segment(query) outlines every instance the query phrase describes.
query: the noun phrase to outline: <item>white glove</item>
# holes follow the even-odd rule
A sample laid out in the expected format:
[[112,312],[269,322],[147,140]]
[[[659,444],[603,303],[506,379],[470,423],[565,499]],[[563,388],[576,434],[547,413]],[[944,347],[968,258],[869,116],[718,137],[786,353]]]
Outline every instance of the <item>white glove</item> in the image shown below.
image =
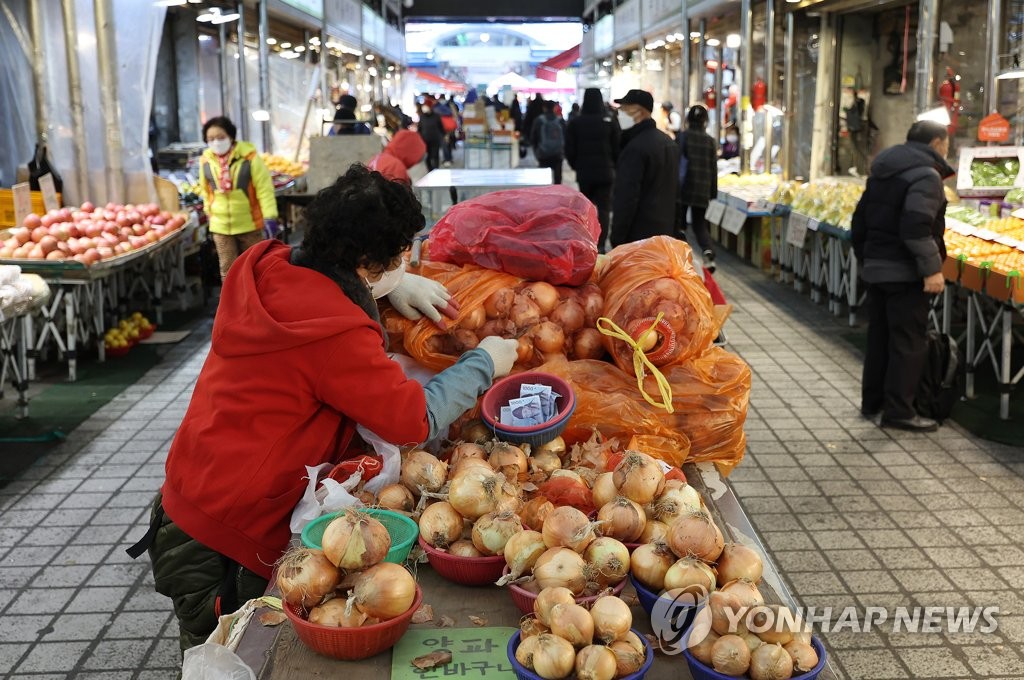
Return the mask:
[[514,339],[505,339],[498,336],[487,336],[478,343],[477,347],[488,353],[494,366],[493,379],[508,375],[518,357],[518,341]]
[[396,289],[387,295],[389,301],[396,311],[406,318],[412,320],[417,320],[421,318],[421,313],[437,324],[441,325],[441,310],[445,310],[451,303],[452,297],[444,285],[430,279],[410,273],[405,273]]

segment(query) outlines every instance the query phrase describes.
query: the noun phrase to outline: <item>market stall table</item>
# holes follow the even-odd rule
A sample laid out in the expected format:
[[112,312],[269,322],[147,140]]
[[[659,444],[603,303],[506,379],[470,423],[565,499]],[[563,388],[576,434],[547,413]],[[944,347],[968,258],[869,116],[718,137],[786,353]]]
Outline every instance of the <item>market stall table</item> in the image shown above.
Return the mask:
[[45,304],[50,295],[49,287],[39,276],[31,274],[20,275],[32,285],[32,294],[30,298],[16,301],[6,306],[0,304],[0,399],[9,377],[18,394],[18,405],[20,417],[24,418],[29,416],[27,393],[28,375],[27,344],[28,324],[31,315]]
[[438,169],[430,172],[415,182],[413,186],[423,204],[426,217],[429,223],[437,221],[450,206],[466,199],[494,191],[551,185],[553,181],[550,169],[542,168],[516,168],[512,169]]
[[[419,564],[416,578],[424,592],[424,603],[432,606],[435,621],[411,626],[407,636],[417,631],[429,631],[439,647],[445,634],[455,641],[465,636],[458,630],[473,629],[478,640],[507,640],[511,629],[518,628],[522,616],[504,588],[463,586],[444,580],[427,564]],[[362,661],[341,661],[318,655],[298,640],[291,625],[287,622],[275,627],[265,627],[258,623],[259,611],[247,628],[236,653],[254,670],[258,680],[281,680],[299,677],[330,677],[343,674],[353,678],[398,677],[392,673],[393,653],[388,651]],[[726,539],[748,545],[765,556],[761,589],[768,603],[785,603],[792,607],[797,606],[727,482],[711,464],[686,465],[685,471],[690,482],[701,494]],[[502,680],[515,678],[507,661],[504,666],[498,664],[458,667],[454,673],[438,667],[430,677],[460,677]],[[654,664],[646,677],[650,680],[690,679],[691,675],[683,657],[656,654]],[[633,605],[634,626],[648,634],[651,630],[650,622],[638,605]],[[438,628],[437,623],[442,616],[449,616],[455,621],[454,628]],[[833,680],[838,677],[829,663],[819,677],[823,680]],[[486,627],[474,628],[469,615],[486,618]],[[628,602],[635,593],[628,584],[623,596]],[[402,662],[403,677],[413,677],[411,666],[406,669]],[[453,666],[459,662],[458,650],[454,650]],[[424,654],[438,647],[421,650]]]

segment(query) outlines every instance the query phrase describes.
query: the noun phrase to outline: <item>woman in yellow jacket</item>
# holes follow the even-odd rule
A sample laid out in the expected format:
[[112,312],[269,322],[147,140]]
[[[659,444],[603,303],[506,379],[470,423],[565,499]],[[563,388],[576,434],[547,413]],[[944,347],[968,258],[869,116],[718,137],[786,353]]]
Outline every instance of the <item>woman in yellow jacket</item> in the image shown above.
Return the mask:
[[204,207],[218,256],[221,279],[225,279],[231,265],[243,251],[267,237],[273,237],[277,231],[277,207],[271,175],[252,143],[236,140],[237,128],[227,117],[219,116],[207,120],[203,127],[203,134],[208,147],[200,158],[200,185],[203,193]]

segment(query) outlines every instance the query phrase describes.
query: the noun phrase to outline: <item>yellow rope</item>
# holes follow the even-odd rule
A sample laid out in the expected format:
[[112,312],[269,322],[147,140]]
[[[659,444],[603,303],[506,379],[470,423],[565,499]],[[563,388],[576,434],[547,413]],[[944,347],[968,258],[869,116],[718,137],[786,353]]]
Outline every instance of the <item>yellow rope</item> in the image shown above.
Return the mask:
[[[654,406],[665,409],[667,413],[673,414],[671,386],[665,377],[649,359],[641,348],[649,333],[656,333],[655,329],[665,315],[661,311],[657,316],[654,323],[635,340],[626,332],[607,317],[600,317],[596,324],[597,329],[604,335],[623,341],[633,349],[633,365],[639,391],[647,402]],[[658,386],[662,402],[657,401],[647,393],[643,385],[643,381],[647,372],[654,376]]]

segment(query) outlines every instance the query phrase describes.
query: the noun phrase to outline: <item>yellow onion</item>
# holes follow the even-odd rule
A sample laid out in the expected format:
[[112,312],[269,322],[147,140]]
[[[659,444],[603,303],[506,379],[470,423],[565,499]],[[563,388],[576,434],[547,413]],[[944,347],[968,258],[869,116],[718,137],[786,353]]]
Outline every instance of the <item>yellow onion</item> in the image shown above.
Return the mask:
[[447,465],[428,452],[418,449],[414,449],[403,455],[400,480],[403,485],[417,497],[421,494],[421,489],[430,492],[438,492],[445,483],[447,475]]
[[414,509],[416,501],[412,493],[403,484],[393,484],[383,487],[379,492],[377,498],[377,505],[385,509],[410,512]]
[[387,554],[391,546],[391,538],[386,528],[380,521],[365,513],[350,509],[329,523],[322,537],[322,545],[324,553],[331,562],[341,569],[348,570],[362,570],[381,562]]
[[590,612],[583,607],[574,603],[560,603],[553,606],[549,616],[551,633],[567,641],[576,648],[580,648],[592,644],[594,636],[595,624]]
[[475,458],[486,461],[487,457],[487,453],[483,446],[475,442],[468,442],[464,441],[456,444],[452,449],[449,455],[448,460],[449,469],[453,471],[462,460],[468,458]]
[[486,471],[474,468],[453,478],[450,483],[448,502],[464,517],[474,520],[490,512],[515,511],[519,508],[518,489],[508,482],[504,476],[493,471]]
[[758,648],[765,643],[755,634],[747,630],[742,630],[736,633],[736,634],[744,640],[752,654]]
[[533,669],[535,673],[546,680],[559,680],[567,677],[572,673],[575,660],[575,651],[569,642],[548,632],[530,639],[537,639],[536,647],[533,653]]
[[532,570],[537,560],[547,549],[542,536],[539,532],[531,530],[526,530],[513,534],[508,540],[503,553],[510,572],[497,582],[497,585],[504,585],[510,581],[516,579],[528,570]]
[[529,477],[527,456],[521,448],[505,442],[493,442],[490,446],[488,461],[492,468],[505,474],[506,478],[513,481],[525,482]]
[[561,460],[557,454],[550,450],[540,450],[533,453],[529,458],[529,465],[531,473],[549,475],[556,470],[561,469],[562,465]]
[[636,673],[644,663],[646,655],[646,651],[642,644],[637,647],[637,642],[629,637],[636,638],[635,634],[629,632],[623,639],[617,640],[607,646],[616,655],[616,676],[620,677]]
[[492,439],[493,433],[481,419],[474,419],[467,422],[462,426],[460,434],[462,440],[468,442],[479,443],[486,442]]
[[542,531],[545,543],[549,548],[560,547],[566,547],[581,553],[596,537],[593,525],[584,513],[577,509],[570,506],[561,506],[551,512],[545,520]]
[[669,529],[669,525],[657,520],[648,520],[640,537],[638,542],[643,543],[652,543],[658,541],[664,542],[667,537]]
[[793,640],[783,646],[785,650],[789,654],[793,662],[793,670],[800,673],[808,672],[817,666],[819,658],[815,649],[809,644]]
[[463,457],[456,463],[452,464],[449,471],[449,479],[454,480],[472,469],[477,469],[493,473],[493,469],[488,462],[484,459],[472,457]]
[[561,436],[558,436],[553,439],[538,447],[533,450],[532,455],[536,455],[543,452],[544,453],[548,452],[553,453],[561,459],[565,456],[567,449],[565,441]]
[[787,645],[791,641],[803,642],[809,644],[810,627],[798,616],[787,607],[775,604],[769,605],[762,604],[752,608],[748,615],[750,628],[766,643]]
[[630,570],[633,575],[641,584],[654,591],[661,591],[664,587],[665,576],[669,569],[676,561],[675,555],[671,551],[664,543],[649,543],[637,547],[630,556]]
[[563,587],[568,589],[575,595],[581,594],[586,587],[585,562],[579,554],[568,548],[550,548],[540,556],[534,566],[534,576],[542,588],[555,587]]
[[537,634],[529,637],[523,636],[515,652],[515,656],[517,661],[526,668],[534,671],[533,658],[538,646]]
[[712,630],[708,630],[703,638],[698,640],[696,635],[691,634],[688,647],[692,655],[701,662],[706,665],[711,666],[712,662],[712,650],[714,643],[718,640],[720,636]]
[[764,644],[753,651],[749,664],[749,671],[751,680],[789,680],[793,674],[793,660],[790,655],[780,644]]
[[736,579],[721,586],[720,590],[736,595],[744,607],[750,608],[759,606],[764,604],[764,599],[757,587],[754,583],[746,579]]
[[694,594],[700,599],[711,593],[715,588],[716,581],[714,573],[708,565],[694,558],[684,557],[675,562],[667,571],[664,578],[664,586],[665,590],[681,589]]
[[468,557],[475,558],[485,556],[475,546],[471,540],[461,539],[451,544],[448,549],[449,554],[460,557]]
[[354,603],[358,609],[369,616],[384,621],[398,616],[408,611],[416,597],[416,583],[411,574],[402,566],[387,562],[382,562],[362,572],[356,577],[355,586],[349,598],[349,603]]
[[712,564],[720,555],[724,546],[724,540],[721,532],[707,512],[697,511],[681,516],[670,525],[667,541],[675,554],[681,558],[689,556],[693,557]]
[[326,595],[334,590],[341,578],[339,570],[320,550],[305,548],[292,548],[281,558],[276,571],[276,582],[284,600],[292,605],[308,608],[318,604]]
[[593,621],[594,634],[597,639],[606,644],[625,637],[632,625],[632,616],[629,606],[621,599],[612,595],[606,595],[596,600],[591,606],[590,614]]
[[592,488],[592,499],[594,506],[598,508],[602,507],[613,500],[618,496],[618,492],[613,481],[614,473],[610,472],[606,472],[597,476]]
[[616,658],[614,652],[602,645],[589,645],[580,650],[576,655],[575,668],[577,680],[613,680],[616,676]]
[[548,587],[542,589],[534,601],[534,612],[538,620],[544,625],[550,627],[550,614],[551,610],[556,604],[565,603],[575,603],[575,598],[573,593],[569,589],[562,587]]
[[519,513],[521,519],[523,523],[524,527],[540,532],[547,517],[554,511],[555,507],[551,502],[542,496],[538,496],[525,503]]
[[636,451],[627,451],[622,460],[616,467],[613,476],[613,481],[620,495],[627,497],[642,506],[653,501],[662,491],[665,483],[664,474],[659,462],[646,454]]
[[447,502],[442,501],[427,506],[421,515],[419,521],[420,534],[425,542],[432,546],[445,549],[462,537],[464,521],[462,516]]
[[737,635],[726,634],[720,637],[712,647],[712,667],[719,673],[732,676],[740,676],[746,673],[750,665],[751,653],[745,641]]
[[552,284],[545,282],[539,281],[527,284],[522,290],[526,297],[531,300],[538,306],[541,316],[548,316],[555,308],[559,302],[559,296],[558,291]]
[[746,616],[747,610],[736,595],[720,591],[714,591],[708,597],[706,609],[710,612],[712,630],[721,635],[734,634],[741,630],[745,629],[744,618]]
[[506,545],[511,537],[524,530],[518,517],[514,513],[506,511],[498,513],[489,513],[481,517],[474,523],[472,533],[472,541],[475,547],[482,553],[486,555],[502,555]]
[[539,621],[536,616],[524,616],[520,623],[521,639],[525,640],[526,638],[539,635],[550,631],[549,627]]
[[666,488],[653,503],[655,518],[668,524],[683,515],[702,509],[700,495],[695,489],[687,484],[668,486],[666,483]]
[[588,583],[594,583],[601,589],[616,585],[622,581],[629,572],[631,561],[629,550],[622,542],[610,537],[599,537],[589,544],[583,554],[586,564],[585,573]]
[[598,513],[597,519],[601,526],[601,534],[626,542],[636,541],[641,535],[646,524],[646,516],[641,506],[635,502],[623,496],[618,497],[601,507]]
[[760,582],[763,571],[763,563],[759,554],[751,548],[735,543],[730,543],[725,545],[717,561],[716,568],[719,580],[724,583],[738,579],[746,579],[756,584]]
[[366,614],[348,605],[347,598],[335,597],[318,606],[312,608],[308,618],[309,622],[319,625],[334,627],[352,628],[361,626],[368,618]]

